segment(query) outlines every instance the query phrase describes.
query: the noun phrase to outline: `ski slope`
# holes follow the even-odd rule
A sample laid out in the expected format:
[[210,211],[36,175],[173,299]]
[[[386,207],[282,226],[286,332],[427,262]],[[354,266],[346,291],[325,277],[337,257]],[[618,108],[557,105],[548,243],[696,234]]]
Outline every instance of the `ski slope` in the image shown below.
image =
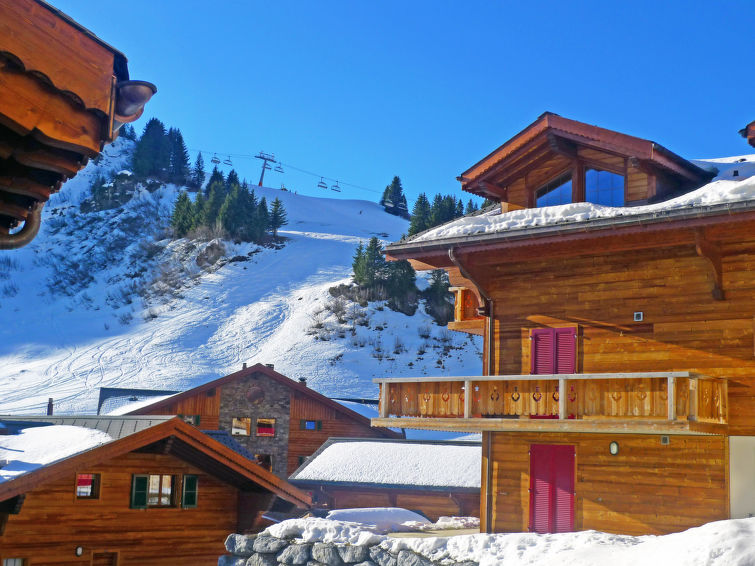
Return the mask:
[[[150,243],[165,225],[179,188],[168,185],[151,194],[144,190],[119,209],[84,215],[74,206],[85,196],[96,170],[117,172],[127,166],[130,142],[121,141],[109,148],[99,165],[91,164],[48,205],[41,235],[29,247],[13,252],[0,252],[0,269],[9,262],[0,282],[0,413],[41,412],[51,396],[58,412],[95,412],[100,387],[126,387],[176,389],[192,387],[241,368],[242,363],[272,363],[278,371],[293,378],[306,377],[308,385],[329,396],[376,397],[378,388],[370,381],[377,376],[479,374],[481,342],[436,326],[421,308],[412,318],[375,304],[363,310],[369,325],[341,324],[324,307],[331,300],[327,288],[349,280],[355,246],[375,235],[387,242],[399,239],[408,227],[407,221],[385,213],[379,205],[366,201],[308,197],[274,189],[255,188],[258,197],[281,198],[288,215],[288,224],[279,233],[287,239],[281,250],[225,241],[225,256],[247,259],[204,270],[184,258],[188,272],[186,283],[175,296],[124,299],[140,269],[145,241]],[[54,285],[55,261],[71,263],[68,272],[85,274]],[[164,258],[177,243],[170,243],[156,239]],[[58,216],[66,219],[64,229],[50,219]],[[144,268],[154,271],[157,265],[146,263]],[[7,284],[17,289],[4,293]],[[316,321],[323,327],[313,330]]]

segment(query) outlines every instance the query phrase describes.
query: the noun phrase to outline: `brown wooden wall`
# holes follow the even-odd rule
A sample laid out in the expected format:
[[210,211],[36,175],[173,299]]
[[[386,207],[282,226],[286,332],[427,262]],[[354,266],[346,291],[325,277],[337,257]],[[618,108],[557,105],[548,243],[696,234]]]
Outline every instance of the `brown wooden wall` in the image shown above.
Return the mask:
[[[492,452],[491,524],[494,532],[512,532],[527,531],[529,526],[529,448],[531,444],[567,444],[576,446],[575,501],[575,530],[593,529],[626,534],[659,534],[679,531],[711,521],[728,518],[728,438],[721,436],[671,436],[669,445],[662,445],[659,435],[562,434],[512,433],[483,433],[483,470],[487,468],[486,444],[490,436]],[[608,445],[615,440],[621,448],[616,456],[609,455]],[[482,502],[488,497],[483,473]],[[485,531],[485,512],[483,507],[481,530]]]
[[[75,500],[75,474],[28,493],[19,515],[10,515],[4,533],[0,538],[0,557],[27,557],[29,566],[58,564],[88,566],[93,551],[119,553],[119,566],[175,565],[181,563],[214,566],[224,550],[224,539],[237,528],[237,490],[170,455],[131,453],[106,464],[90,469],[81,469],[78,473],[100,473],[102,480],[100,500]],[[129,509],[132,473],[198,474],[198,507],[193,509],[167,508]],[[84,556],[76,557],[73,550],[78,546],[84,546]]]
[[[360,423],[333,409],[297,392],[291,393],[288,462],[288,474],[292,473],[300,466],[299,457],[309,457],[329,438],[334,437],[380,438],[384,436],[377,430],[372,428],[367,424]],[[322,420],[322,430],[301,430],[301,419],[308,420]]]
[[139,414],[166,415],[200,415],[200,420],[199,428],[203,430],[219,430],[220,397],[220,387],[203,392],[199,392],[185,399],[154,410],[139,411]]
[[[493,255],[468,259],[470,272],[489,290],[495,301],[497,346],[493,374],[530,374],[530,330],[539,327],[577,326],[578,330],[577,371],[586,373],[662,371],[691,371],[728,379],[730,434],[755,435],[755,240],[751,234],[730,232],[729,242],[721,244],[725,301],[714,300],[711,293],[713,279],[706,260],[697,256],[693,245],[575,257],[532,259],[510,263]],[[644,312],[643,322],[633,322],[634,311]]]
[[399,507],[419,511],[435,522],[441,516],[469,516],[478,517],[480,508],[480,494],[464,492],[444,492],[413,490],[409,491],[394,489],[371,489],[355,487],[343,488],[335,488],[327,487],[317,494],[319,503],[325,502],[329,508],[336,509],[370,507]]

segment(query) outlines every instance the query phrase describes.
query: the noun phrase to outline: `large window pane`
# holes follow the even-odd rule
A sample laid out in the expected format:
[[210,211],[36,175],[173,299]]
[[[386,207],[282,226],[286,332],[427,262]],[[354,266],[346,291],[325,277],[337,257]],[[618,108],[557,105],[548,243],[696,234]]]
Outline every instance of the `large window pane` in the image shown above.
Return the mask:
[[536,191],[536,207],[543,207],[572,203],[572,182],[571,173],[567,173],[544,186]]
[[585,175],[585,193],[586,201],[597,204],[616,207],[619,206],[624,206],[624,176],[607,171],[592,169],[587,169]]

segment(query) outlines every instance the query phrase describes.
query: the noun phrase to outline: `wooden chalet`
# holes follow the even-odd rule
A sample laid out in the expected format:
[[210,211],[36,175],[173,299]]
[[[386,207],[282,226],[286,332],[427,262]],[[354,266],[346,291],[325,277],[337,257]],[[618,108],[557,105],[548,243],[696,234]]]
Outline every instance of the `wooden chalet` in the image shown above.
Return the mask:
[[64,181],[72,177],[102,150],[104,143],[114,140],[121,125],[139,119],[146,103],[157,90],[151,83],[129,80],[126,57],[71,19],[42,0],[0,0],[0,249],[17,248],[31,241],[39,229],[42,206]]
[[203,430],[226,430],[251,453],[256,455],[258,462],[280,477],[286,478],[295,470],[331,436],[402,438],[401,434],[385,428],[372,428],[369,419],[308,387],[304,381],[295,381],[262,364],[257,364],[130,412],[134,415],[178,415]]
[[157,417],[34,417],[0,416],[4,432],[0,437],[0,563],[7,566],[54,565],[104,566],[197,564],[214,565],[224,550],[223,542],[228,533],[253,530],[262,512],[275,505],[279,508],[309,508],[309,496],[177,418]]
[[[480,443],[469,441],[430,441],[424,440],[331,438],[289,477],[289,482],[312,494],[313,506],[326,509],[336,509],[374,507],[399,507],[417,511],[434,521],[443,516],[478,516],[480,505],[479,467],[480,463]],[[436,464],[440,461],[444,461],[443,467]]]
[[746,126],[739,132],[747,141],[751,146],[755,147],[755,119]]
[[[713,175],[655,143],[547,113],[458,177],[464,190],[499,201],[500,208],[463,218],[386,247],[388,258],[410,260],[417,269],[446,269],[455,288],[456,310],[450,328],[483,336],[482,376],[375,379],[380,385],[381,415],[373,425],[482,432],[481,530],[556,532],[589,529],[632,534],[669,533],[714,520],[753,516],[755,507],[755,196],[710,197],[703,187]],[[726,180],[716,191],[741,185]]]

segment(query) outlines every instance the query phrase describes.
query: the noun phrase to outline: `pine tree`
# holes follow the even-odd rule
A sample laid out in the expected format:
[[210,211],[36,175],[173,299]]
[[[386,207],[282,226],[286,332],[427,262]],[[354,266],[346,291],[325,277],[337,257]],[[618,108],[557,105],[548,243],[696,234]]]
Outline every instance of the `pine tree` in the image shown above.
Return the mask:
[[139,177],[143,178],[150,177],[164,178],[170,164],[170,149],[164,124],[156,118],[152,118],[146,125],[143,134],[135,146],[133,161],[133,171]]
[[206,205],[206,200],[201,190],[197,195],[193,207],[192,206],[191,229],[189,230],[194,230],[201,226]]
[[409,218],[406,199],[403,190],[399,176],[394,176],[391,184],[387,186],[380,201],[386,212],[407,218]]
[[193,205],[186,192],[182,191],[179,195],[176,202],[171,220],[171,226],[173,227],[175,235],[179,238],[185,236],[192,228],[193,218]]
[[189,160],[189,154],[179,128],[171,128],[168,132],[168,142],[170,151],[168,177],[168,180],[179,185],[183,185],[188,182],[190,169]]
[[360,286],[365,286],[367,280],[367,276],[365,258],[365,248],[361,240],[356,249],[352,264],[353,275],[353,279],[356,284]]
[[272,204],[270,212],[270,228],[272,231],[274,240],[277,236],[277,232],[279,228],[287,224],[287,215],[285,210],[281,201],[276,197]]
[[466,214],[470,214],[479,210],[479,208],[476,202],[475,202],[470,198],[466,206],[465,213]]
[[199,226],[203,226],[209,228],[213,228],[218,218],[219,213],[225,199],[222,194],[223,188],[219,191],[214,187],[212,187],[202,211],[199,216]]
[[412,236],[429,228],[430,224],[431,209],[429,201],[424,193],[420,193],[412,210],[408,235]]
[[192,170],[191,179],[191,186],[196,190],[201,190],[203,184],[205,179],[204,162],[201,152],[199,152],[196,159]]
[[212,171],[210,177],[204,190],[205,196],[208,196],[211,188],[220,184],[223,190],[225,189],[225,179],[221,171],[218,170],[217,166],[215,166]]
[[499,202],[486,198],[481,206],[481,209],[484,209],[488,207],[494,206],[499,204]]
[[270,222],[270,213],[268,209],[266,198],[263,196],[260,200],[256,210],[256,223],[259,234],[258,238],[260,241],[271,227]]
[[228,174],[226,180],[226,190],[230,193],[235,185],[241,186],[240,180],[236,171],[232,169]]
[[244,231],[245,218],[242,203],[241,188],[237,183],[226,197],[219,211],[217,219],[230,236],[236,238],[241,238]]
[[131,124],[124,124],[119,131],[119,137],[129,140],[136,141],[136,132],[134,128]]
[[[464,207],[463,203],[461,199],[458,199],[458,201],[456,201],[454,217],[457,218],[462,217],[464,214]],[[455,196],[454,199],[455,201]]]

